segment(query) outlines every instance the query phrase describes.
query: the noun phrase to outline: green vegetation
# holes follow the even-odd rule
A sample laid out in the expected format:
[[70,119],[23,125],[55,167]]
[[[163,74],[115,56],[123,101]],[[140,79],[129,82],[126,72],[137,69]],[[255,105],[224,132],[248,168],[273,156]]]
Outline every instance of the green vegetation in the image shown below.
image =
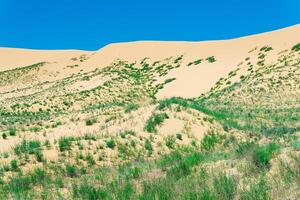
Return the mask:
[[160,125],[164,122],[164,120],[168,118],[168,115],[165,113],[160,113],[158,114],[154,114],[148,119],[144,128],[145,130],[146,131],[150,133],[156,133],[157,131],[156,127]]
[[293,51],[300,51],[300,43],[299,43],[294,46],[292,48]]
[[[186,98],[174,97],[162,100],[155,99],[157,92],[176,79],[170,77],[170,71],[181,66],[183,55],[149,63],[149,57],[135,63],[117,60],[109,66],[97,68],[91,71],[83,70],[76,64],[80,72],[61,79],[56,75],[52,74],[55,81],[43,83],[36,81],[39,69],[44,72],[42,64],[7,71],[0,75],[0,86],[11,86],[12,77],[25,86],[15,90],[1,93],[0,126],[2,143],[16,141],[13,151],[0,151],[0,199],[197,199],[246,199],[297,199],[300,194],[300,163],[299,154],[300,144],[299,133],[300,129],[299,88],[299,43],[288,50],[280,52],[277,59],[270,64],[267,58],[273,48],[268,46],[258,47],[252,50],[250,55],[225,77],[221,78],[210,91],[196,98]],[[216,62],[215,56],[190,61],[189,66]],[[84,86],[88,81],[101,80],[99,84],[90,88]],[[83,62],[89,58],[84,55],[71,60],[77,62]],[[169,131],[169,126],[178,121],[176,129]],[[84,124],[85,131],[75,129]],[[29,79],[31,84],[25,85]]]
[[271,158],[276,150],[278,150],[279,146],[274,143],[270,143],[270,144],[262,146],[260,146],[254,149],[253,154],[253,160],[256,166],[261,167],[268,167],[270,163]]
[[106,141],[107,148],[108,147],[112,149],[114,149],[114,148],[116,145],[115,141],[113,139],[109,139],[111,140]]

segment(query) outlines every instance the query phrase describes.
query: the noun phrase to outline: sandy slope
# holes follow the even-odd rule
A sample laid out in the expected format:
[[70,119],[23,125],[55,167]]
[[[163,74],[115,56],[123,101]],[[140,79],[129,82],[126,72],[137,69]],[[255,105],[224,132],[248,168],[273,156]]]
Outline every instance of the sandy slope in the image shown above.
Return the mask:
[[[43,50],[33,50],[4,48],[0,48],[0,71],[6,70],[29,65],[40,62],[50,62],[47,70],[52,71],[59,72],[61,77],[72,74],[72,70],[65,70],[66,66],[77,64],[79,66],[77,70],[90,71],[97,67],[103,67],[118,59],[130,61],[139,61],[147,56],[154,61],[163,59],[172,56],[184,55],[183,65],[187,65],[190,62],[200,58],[204,59],[210,56],[214,56],[218,61],[214,63],[203,63],[199,66],[187,67],[181,67],[171,72],[167,77],[176,77],[175,81],[169,84],[157,94],[158,99],[172,96],[197,97],[203,92],[208,91],[219,78],[225,76],[249,55],[249,51],[255,47],[270,46],[275,50],[272,58],[277,59],[276,54],[284,49],[288,49],[300,41],[300,25],[296,25],[285,29],[257,35],[230,40],[201,42],[156,42],[152,41],[146,42],[135,42],[111,44],[95,52],[88,51],[68,50],[53,51]],[[84,61],[79,61],[81,55],[86,55]],[[70,59],[72,58],[79,58],[75,61]],[[42,81],[48,77],[42,76]]]

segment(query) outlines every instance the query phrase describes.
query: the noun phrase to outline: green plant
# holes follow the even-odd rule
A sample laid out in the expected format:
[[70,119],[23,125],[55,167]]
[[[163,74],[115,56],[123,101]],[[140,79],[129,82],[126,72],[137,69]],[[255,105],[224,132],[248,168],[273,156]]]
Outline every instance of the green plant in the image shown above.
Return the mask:
[[138,109],[139,107],[137,104],[131,103],[127,105],[124,112],[126,113],[130,113],[130,112]]
[[71,150],[71,146],[72,144],[73,138],[69,137],[63,137],[59,139],[58,142],[59,150],[62,152],[67,150]]
[[38,150],[34,152],[34,154],[36,158],[36,159],[38,162],[42,162],[43,160],[43,156],[44,158],[42,151]]
[[293,52],[294,51],[300,51],[300,43],[297,44],[292,47]]
[[88,153],[86,157],[86,160],[89,165],[94,165],[96,163],[92,155],[93,154]]
[[108,147],[112,149],[114,149],[114,148],[116,145],[115,141],[113,139],[109,139],[111,140],[106,141],[107,148]]
[[4,140],[7,139],[7,135],[4,131],[2,134],[2,137]]
[[264,145],[259,146],[253,150],[253,160],[254,164],[258,167],[268,167],[270,163],[270,161],[275,151],[276,151],[280,148],[279,147],[277,144],[273,143],[268,143],[270,144]]
[[171,136],[168,136],[165,140],[166,145],[168,148],[173,149],[174,147],[175,142],[176,142],[174,137],[170,135]]
[[206,134],[202,140],[201,143],[201,147],[205,150],[212,150],[214,148],[218,141],[218,138],[216,134],[214,133],[208,133],[210,134]]
[[85,120],[86,125],[89,126],[93,125],[93,124],[97,123],[97,119],[93,117],[91,118],[89,118]]
[[13,159],[15,160],[11,160],[10,164],[12,172],[13,171],[17,171],[19,169],[18,166],[17,160]]
[[145,148],[148,152],[149,155],[151,155],[153,151],[153,148],[150,140],[148,139],[146,139],[145,142],[144,147],[145,145]]
[[9,135],[11,136],[15,136],[16,135],[16,131],[18,131],[14,128],[10,128],[12,129],[9,129]]
[[161,125],[164,121],[165,119],[169,118],[167,114],[165,113],[161,113],[159,114],[153,114],[147,121],[144,129],[146,129],[144,130],[150,133],[154,133],[157,132],[156,126]]
[[78,176],[77,175],[77,171],[75,166],[71,164],[67,164],[66,167],[66,172],[67,176],[72,177]]
[[216,62],[216,60],[214,56],[211,56],[205,59],[210,63]]
[[233,199],[237,189],[237,184],[236,180],[232,177],[225,174],[220,174],[213,179],[213,185],[217,195],[218,195],[219,199],[229,200]]

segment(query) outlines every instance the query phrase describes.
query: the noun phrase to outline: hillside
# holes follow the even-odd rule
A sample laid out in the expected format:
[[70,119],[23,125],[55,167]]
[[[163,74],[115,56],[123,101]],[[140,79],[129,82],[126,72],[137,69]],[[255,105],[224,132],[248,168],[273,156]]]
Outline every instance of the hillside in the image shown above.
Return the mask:
[[0,199],[202,199],[300,199],[300,109],[300,24],[286,29],[231,40],[200,42],[138,42],[111,44],[97,51],[61,50],[35,50],[0,48],[0,175]]

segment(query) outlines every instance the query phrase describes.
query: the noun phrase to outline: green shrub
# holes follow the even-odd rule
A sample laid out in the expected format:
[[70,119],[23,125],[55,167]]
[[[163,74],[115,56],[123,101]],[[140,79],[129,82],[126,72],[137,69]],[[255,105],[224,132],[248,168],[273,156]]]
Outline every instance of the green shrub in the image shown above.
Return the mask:
[[230,200],[233,199],[237,189],[237,184],[236,180],[232,177],[225,174],[220,174],[220,175],[215,177],[213,181],[213,185],[216,192],[216,193],[219,197],[218,199]]
[[89,165],[94,165],[96,163],[93,157],[89,152],[86,157],[86,160]]
[[210,63],[212,63],[216,62],[216,60],[214,56],[212,56],[205,59]]
[[137,104],[131,103],[127,105],[124,112],[126,113],[130,113],[130,112],[138,109],[139,107]]
[[148,139],[146,139],[145,142],[144,147],[145,145],[145,148],[148,152],[149,155],[151,155],[153,151],[153,148],[150,140]]
[[184,160],[180,161],[179,163],[172,167],[167,171],[167,175],[169,176],[173,176],[175,179],[179,179],[185,176],[188,176],[191,172],[191,165],[190,165]]
[[294,46],[292,48],[293,51],[300,51],[300,43],[299,43]]
[[112,139],[111,139],[107,141],[106,142],[107,147],[112,148],[110,149],[114,149],[116,145],[115,141]]
[[201,143],[201,147],[205,150],[212,150],[214,148],[218,141],[218,138],[216,134],[214,133],[209,133],[211,134],[206,134],[202,140]]
[[175,138],[174,137],[170,135],[171,136],[169,136],[165,139],[165,143],[168,148],[173,149],[174,147],[175,142]]
[[37,151],[39,151],[41,146],[41,142],[40,141],[36,141],[32,140],[34,141],[29,141],[28,144],[28,152],[29,154],[33,154]]
[[43,156],[44,158],[42,151],[38,150],[37,149],[34,153],[35,156],[37,161],[40,162],[44,161],[43,160]]
[[85,120],[87,126],[90,126],[96,123],[97,123],[97,119],[93,117],[91,118],[89,118]]
[[126,138],[126,135],[130,135],[134,136],[137,134],[132,130],[127,130],[120,132],[120,134],[121,138]]
[[4,140],[7,139],[7,135],[4,131],[2,134],[2,137]]
[[268,187],[266,182],[264,179],[264,177],[260,178],[259,182],[255,183],[252,184],[249,189],[245,189],[241,192],[240,199],[243,200],[270,200],[268,193]]
[[11,160],[10,164],[12,172],[13,171],[17,171],[18,169],[18,165],[17,160]]
[[63,137],[59,139],[58,142],[59,150],[62,152],[67,150],[71,150],[71,146],[72,144],[73,138],[69,137]]
[[73,177],[77,176],[76,167],[74,165],[68,164],[66,166],[66,172],[67,176],[72,177]]
[[276,151],[280,148],[279,147],[277,144],[273,143],[270,143],[266,145],[258,146],[258,147],[254,149],[253,154],[253,160],[254,164],[258,167],[268,167],[270,163],[269,163],[275,151]]
[[145,131],[146,131],[150,133],[156,133],[157,131],[156,126],[161,125],[164,121],[165,119],[169,118],[167,114],[166,113],[162,113],[160,114],[154,114],[147,120],[145,128],[144,127]]
[[12,129],[9,129],[9,135],[11,136],[15,136],[16,135],[16,131],[18,131],[14,128],[10,128]]
[[238,155],[244,155],[246,153],[253,147],[254,143],[252,142],[247,141],[243,142],[243,141],[239,143],[238,144],[235,150]]

